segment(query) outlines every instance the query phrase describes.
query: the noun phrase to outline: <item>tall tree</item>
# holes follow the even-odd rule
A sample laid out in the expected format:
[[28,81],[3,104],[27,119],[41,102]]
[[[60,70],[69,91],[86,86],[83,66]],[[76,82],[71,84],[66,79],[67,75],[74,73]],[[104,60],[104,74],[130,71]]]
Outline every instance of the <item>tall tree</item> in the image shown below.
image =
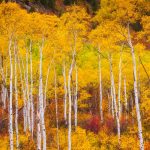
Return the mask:
[[18,80],[17,77],[17,67],[18,69],[17,65],[18,67],[17,63],[18,65],[17,56],[17,51],[16,40],[14,43],[14,55],[15,59],[14,66],[15,82],[14,80],[15,83],[14,84],[15,88],[14,86],[15,92],[15,98],[16,106],[15,117],[15,121],[16,135],[16,148],[18,149],[19,148],[19,144],[18,129],[18,89],[17,84]]
[[140,110],[139,102],[138,93],[138,88],[137,75],[136,64],[135,53],[131,38],[129,26],[129,23],[128,26],[128,43],[131,50],[131,51],[133,66],[134,82],[134,90],[135,102],[136,110],[138,125],[138,129],[140,144],[140,150],[144,150],[144,143],[142,129],[141,117]]

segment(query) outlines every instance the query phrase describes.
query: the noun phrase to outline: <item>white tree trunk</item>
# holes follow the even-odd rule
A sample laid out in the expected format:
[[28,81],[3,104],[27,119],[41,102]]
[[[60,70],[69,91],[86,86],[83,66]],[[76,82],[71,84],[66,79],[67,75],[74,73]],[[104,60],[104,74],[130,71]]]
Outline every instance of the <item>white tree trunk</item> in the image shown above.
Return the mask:
[[64,98],[64,118],[66,125],[67,123],[67,87],[66,74],[66,68],[65,63],[64,61],[63,67],[63,71],[64,85],[64,93],[65,91]]
[[[100,103],[100,117],[102,124],[103,122],[103,113],[102,100],[102,85],[101,72],[101,58],[99,53],[99,63],[98,61],[99,67],[99,89]],[[99,51],[100,53],[100,49],[99,47]]]
[[15,78],[15,82],[14,86],[15,84],[14,90],[15,88],[15,98],[16,106],[15,121],[16,135],[16,149],[19,149],[19,140],[18,133],[19,135],[18,130],[18,94],[17,81],[18,81],[17,76],[17,54],[16,47],[16,43],[14,43],[14,54],[15,58],[14,69]]
[[130,97],[131,103],[131,110],[132,120],[132,124],[134,124],[134,118],[133,117],[134,113],[133,109],[134,111],[134,101],[131,93],[131,99]]
[[30,90],[30,94],[31,108],[31,129],[32,137],[33,139],[34,125],[34,109],[33,96],[33,78],[32,71],[33,73],[32,68],[32,44],[30,40],[30,85],[31,83]]
[[111,111],[111,103],[109,91],[108,91],[107,95],[108,99],[108,112],[110,115]]
[[120,100],[121,95],[120,97],[121,91],[121,83],[122,77],[121,79],[122,75],[122,54],[120,54],[120,58],[119,67],[119,74],[118,87],[118,105],[119,119],[121,116],[121,98]]
[[77,119],[78,109],[78,73],[77,64],[75,64],[75,73],[76,77],[75,81],[76,85],[75,90],[75,100],[74,98],[75,104],[75,129],[77,126],[78,117]]
[[37,150],[41,150],[41,137],[42,139],[41,134],[41,130],[40,117],[40,107],[38,102],[37,107]]
[[127,94],[126,89],[126,78],[124,76],[124,99],[125,105],[126,113],[127,115],[128,107]]
[[135,103],[136,109],[137,119],[138,125],[138,129],[140,144],[140,150],[144,150],[144,144],[142,130],[141,116],[140,111],[139,101],[138,94],[138,89],[137,85],[138,87],[137,80],[137,75],[136,64],[136,60],[135,55],[134,48],[132,44],[131,37],[130,38],[129,24],[128,26],[128,43],[130,47],[132,56],[133,67],[134,81],[134,87]]
[[[111,104],[112,116],[114,119],[114,102],[113,89],[113,88],[111,83]],[[111,80],[111,82],[112,82],[112,81]]]
[[56,116],[56,120],[57,134],[57,150],[59,150],[59,126],[58,122],[59,124],[58,115],[58,104],[57,91],[57,84],[56,73],[56,69],[54,66],[54,80],[55,84],[54,82],[55,88],[55,106]]
[[117,123],[117,127],[118,137],[118,141],[120,145],[120,122],[119,118],[118,109],[117,105],[116,98],[115,86],[113,72],[112,67],[112,63],[111,54],[109,57],[110,66],[111,80],[112,90],[114,101],[115,114]]
[[42,45],[40,48],[40,66],[39,71],[40,69],[39,85],[39,98],[40,112],[40,119],[41,127],[42,137],[43,143],[42,141],[43,146],[43,150],[46,150],[46,132],[45,125],[44,114],[44,110],[43,99],[44,101],[43,96],[43,84],[42,69],[42,60],[43,56],[42,55],[43,51],[42,53],[43,49],[44,40],[43,38]]
[[1,86],[2,90],[1,93],[1,97],[3,105],[3,109],[6,109],[6,105],[7,93],[6,83],[3,79],[3,82]]
[[141,87],[140,78],[140,71],[138,71],[138,78],[137,76],[138,82],[138,95],[139,101],[140,103],[141,93],[141,89],[140,85]]
[[69,107],[68,122],[68,150],[71,150],[71,142],[72,144],[71,137],[71,129],[72,131],[71,119],[72,105],[71,89],[71,79],[72,73],[75,63],[76,49],[76,42],[77,38],[77,34],[75,31],[74,36],[74,40],[73,38],[74,42],[74,43],[73,47],[74,45],[73,49],[72,60],[69,71],[68,78],[68,96],[69,100],[68,98],[69,103]]
[[71,116],[72,108],[71,109],[72,105],[71,88],[71,78],[74,65],[75,61],[75,50],[72,57],[74,58],[72,58],[72,62],[70,68],[68,76],[68,91],[69,103],[69,107],[68,122],[68,150],[71,150],[71,127],[72,129],[71,120]]
[[13,94],[12,96],[13,92],[12,94],[13,86],[12,82],[13,78],[13,65],[12,58],[11,49],[12,41],[10,38],[9,44],[9,48],[8,51],[9,49],[10,64],[10,89],[9,104],[9,129],[10,143],[10,150],[13,150],[13,113],[12,102],[12,98]]
[[71,78],[72,70],[73,66],[71,64],[71,67],[69,71],[68,82],[68,90],[69,104],[69,108],[68,121],[68,150],[71,150],[71,112],[72,108],[71,110],[72,105],[71,92],[71,84],[70,86],[71,82]]
[[3,108],[6,109],[6,103],[7,95],[8,93],[6,92],[8,92],[7,89],[6,85],[7,75],[7,65],[6,68],[6,75],[5,77],[4,70],[2,64],[2,55],[0,58],[0,73],[2,77],[2,81],[1,90],[2,90],[1,93],[1,97],[3,105]]
[[27,113],[28,127],[30,132],[31,130],[31,123],[30,120],[31,122],[30,115],[30,107],[31,109],[30,105],[30,101],[29,92],[29,88],[28,75],[28,49],[26,49],[26,88],[27,102]]

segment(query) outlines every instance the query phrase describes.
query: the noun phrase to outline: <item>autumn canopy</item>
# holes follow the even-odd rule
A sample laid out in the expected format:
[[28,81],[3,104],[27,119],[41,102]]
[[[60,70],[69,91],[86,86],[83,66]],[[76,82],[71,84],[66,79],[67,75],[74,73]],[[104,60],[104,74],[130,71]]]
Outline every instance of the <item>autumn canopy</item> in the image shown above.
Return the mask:
[[[14,3],[6,2],[0,2],[0,149],[5,150],[9,149],[32,150],[89,150],[146,150],[150,150],[150,45],[150,0],[104,0],[98,1],[94,0],[64,1],[45,1],[29,1]],[[39,7],[39,9],[33,9],[34,6]]]

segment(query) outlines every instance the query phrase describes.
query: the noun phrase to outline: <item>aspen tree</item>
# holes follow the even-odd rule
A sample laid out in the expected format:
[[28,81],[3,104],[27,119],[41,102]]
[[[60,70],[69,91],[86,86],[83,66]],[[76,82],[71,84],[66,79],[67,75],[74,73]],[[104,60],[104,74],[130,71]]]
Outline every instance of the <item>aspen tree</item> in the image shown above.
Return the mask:
[[1,97],[3,105],[3,108],[6,109],[6,105],[7,95],[8,93],[6,85],[7,77],[7,65],[6,68],[6,74],[5,76],[4,70],[2,64],[2,55],[0,58],[0,73],[2,77],[2,81],[1,90]]
[[78,108],[78,73],[77,64],[75,64],[75,100],[74,98],[75,104],[75,129],[77,126],[78,117],[77,119]]
[[44,101],[43,96],[43,84],[42,69],[42,59],[43,55],[42,52],[43,54],[44,39],[43,37],[42,42],[42,43],[39,49],[40,51],[39,50],[40,56],[40,64],[39,69],[40,73],[39,78],[39,104],[40,110],[39,110],[41,129],[42,137],[43,143],[42,141],[43,145],[43,150],[46,150],[46,131],[45,127],[44,114],[44,108],[43,101],[44,103],[43,99]]
[[129,23],[128,26],[128,43],[131,50],[132,60],[133,66],[134,82],[134,88],[135,104],[137,117],[138,127],[138,131],[140,143],[140,150],[144,150],[144,143],[142,129],[141,117],[140,110],[139,102],[138,93],[138,86],[137,77],[136,62],[135,53],[131,38],[129,26]]
[[[27,91],[25,90],[27,90],[26,86],[27,88],[26,83],[26,74],[24,65],[23,60],[21,57],[20,73],[21,74],[23,74],[23,79],[21,75],[20,79],[21,77],[22,87],[22,88],[24,100],[24,111],[23,109],[24,113],[24,132],[28,131],[27,130],[28,124],[28,113],[27,115],[28,112],[27,103],[28,105],[27,100],[28,100],[27,95]],[[24,69],[21,69],[22,68]]]
[[113,118],[114,118],[114,97],[112,83],[111,85],[111,110]]
[[119,119],[121,116],[121,94],[120,96],[121,92],[121,88],[122,74],[122,51],[120,55],[119,68],[119,74],[118,87],[118,105]]
[[127,118],[128,106],[127,96],[126,85],[126,77],[124,77],[124,100],[125,104],[126,116],[126,120]]
[[13,150],[14,145],[13,142],[14,144],[13,139],[13,111],[12,104],[12,100],[13,92],[12,94],[13,90],[13,86],[12,81],[13,83],[12,79],[13,81],[13,69],[12,54],[11,49],[12,43],[12,39],[10,36],[8,49],[9,53],[10,65],[10,85],[9,89],[10,87],[9,102],[9,129],[10,143],[10,150]]
[[72,105],[71,90],[71,80],[72,72],[74,67],[75,59],[75,50],[73,53],[71,66],[70,67],[68,77],[68,91],[69,103],[69,107],[68,122],[68,150],[71,150],[71,113],[72,107],[71,109]]
[[18,62],[17,59],[17,51],[16,40],[14,43],[14,55],[15,59],[14,66],[15,82],[14,80],[15,84],[14,82],[15,96],[16,110],[15,114],[16,112],[15,117],[15,121],[16,135],[16,147],[18,150],[19,146],[19,140],[18,133],[19,135],[18,130],[18,89],[17,84],[18,80],[17,75],[17,67],[18,69],[17,65],[18,67],[17,62]]
[[113,96],[114,100],[114,107],[115,113],[117,124],[118,139],[119,145],[120,143],[120,122],[119,117],[117,104],[116,97],[115,86],[113,73],[112,66],[112,59],[110,53],[109,56],[110,69],[111,83]]
[[26,65],[25,70],[25,75],[26,85],[26,89],[27,103],[27,118],[29,131],[31,131],[31,124],[30,120],[31,122],[30,115],[30,107],[31,109],[30,103],[29,90],[29,84],[28,77],[29,79],[28,74],[29,74],[28,71],[29,71],[28,66],[28,58],[29,60],[28,52],[28,48],[26,48],[26,63],[25,67]]
[[[101,121],[103,124],[103,108],[102,104],[103,106],[102,99],[102,83],[101,70],[101,57],[99,53],[99,57],[98,55],[99,59],[98,57],[99,71],[99,89],[100,103],[100,115]],[[100,53],[100,46],[98,50],[99,52]]]
[[32,42],[30,39],[30,86],[31,84],[30,89],[30,94],[31,108],[31,129],[32,137],[33,139],[34,125],[34,110],[33,95],[33,74],[32,76],[33,72],[32,69],[33,71],[32,66]]
[[64,118],[66,125],[67,123],[67,83],[66,79],[67,81],[66,76],[66,66],[64,61],[63,66],[63,71],[64,85],[64,92],[65,90],[64,99]]
[[57,150],[61,149],[59,147],[59,125],[58,112],[58,104],[57,91],[57,81],[56,70],[55,66],[56,67],[54,63],[54,79],[55,93],[55,108],[56,116],[56,120],[57,134]]

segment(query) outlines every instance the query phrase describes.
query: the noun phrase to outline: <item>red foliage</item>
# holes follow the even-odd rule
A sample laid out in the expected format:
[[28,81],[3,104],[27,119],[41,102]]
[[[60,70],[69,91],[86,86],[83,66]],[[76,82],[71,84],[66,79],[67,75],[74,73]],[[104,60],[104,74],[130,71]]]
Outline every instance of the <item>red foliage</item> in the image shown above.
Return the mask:
[[91,131],[97,134],[99,132],[100,126],[100,120],[98,116],[93,116],[92,118],[88,120],[86,129]]
[[116,128],[114,118],[111,116],[107,116],[105,123],[105,125],[104,125],[107,132],[110,132],[115,131]]

